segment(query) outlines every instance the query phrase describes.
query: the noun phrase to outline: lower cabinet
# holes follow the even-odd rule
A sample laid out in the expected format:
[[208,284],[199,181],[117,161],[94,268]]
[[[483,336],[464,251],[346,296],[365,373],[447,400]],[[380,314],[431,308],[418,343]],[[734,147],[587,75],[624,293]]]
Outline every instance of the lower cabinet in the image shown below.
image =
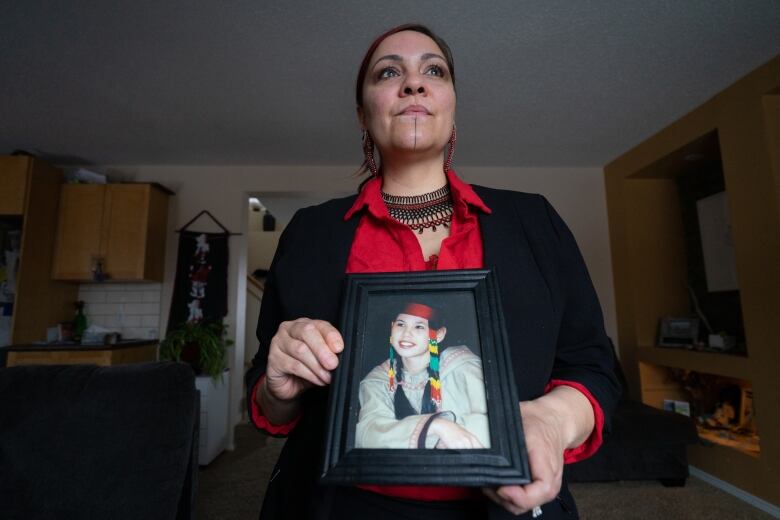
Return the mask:
[[65,365],[92,364],[100,366],[111,366],[135,363],[148,363],[156,361],[157,357],[158,344],[157,340],[133,340],[114,345],[67,345],[45,344],[14,346],[8,347],[6,363],[8,367],[28,365]]

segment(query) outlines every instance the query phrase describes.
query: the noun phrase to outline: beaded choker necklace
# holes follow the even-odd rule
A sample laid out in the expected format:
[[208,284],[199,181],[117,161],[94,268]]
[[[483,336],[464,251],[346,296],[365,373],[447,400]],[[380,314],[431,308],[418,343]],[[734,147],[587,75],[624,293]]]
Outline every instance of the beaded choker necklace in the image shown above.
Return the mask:
[[435,232],[437,226],[449,227],[453,213],[453,205],[449,185],[445,184],[443,187],[433,192],[417,196],[398,196],[390,195],[382,191],[381,196],[392,218],[406,225],[421,235],[426,228],[431,228]]

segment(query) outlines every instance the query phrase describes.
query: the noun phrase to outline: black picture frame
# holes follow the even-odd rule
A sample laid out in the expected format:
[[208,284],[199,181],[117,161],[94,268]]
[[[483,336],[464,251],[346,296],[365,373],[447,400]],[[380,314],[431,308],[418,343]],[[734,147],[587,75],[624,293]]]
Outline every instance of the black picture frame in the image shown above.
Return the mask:
[[[495,273],[491,270],[452,270],[450,271],[348,275],[343,299],[340,327],[346,345],[334,374],[329,395],[326,442],[321,478],[327,484],[495,486],[530,483],[530,473],[512,366]],[[448,308],[459,338],[478,343],[485,388],[489,449],[356,448],[356,431],[361,406],[359,388],[367,366],[374,365],[389,352],[388,330],[400,302],[433,302],[437,308]],[[381,320],[389,327],[378,333],[373,332],[376,310],[387,308]],[[377,336],[380,340],[380,354],[375,353]],[[447,383],[442,379],[442,393]]]

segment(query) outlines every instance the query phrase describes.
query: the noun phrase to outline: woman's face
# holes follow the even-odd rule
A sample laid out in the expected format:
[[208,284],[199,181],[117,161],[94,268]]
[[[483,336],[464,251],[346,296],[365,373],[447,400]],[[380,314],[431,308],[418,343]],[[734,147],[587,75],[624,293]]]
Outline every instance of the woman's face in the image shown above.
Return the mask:
[[368,130],[382,155],[405,153],[441,153],[449,139],[453,128],[456,99],[454,88],[443,52],[430,37],[414,31],[402,31],[386,38],[378,47],[370,59],[363,88],[363,106],[358,108],[358,115],[362,127]]

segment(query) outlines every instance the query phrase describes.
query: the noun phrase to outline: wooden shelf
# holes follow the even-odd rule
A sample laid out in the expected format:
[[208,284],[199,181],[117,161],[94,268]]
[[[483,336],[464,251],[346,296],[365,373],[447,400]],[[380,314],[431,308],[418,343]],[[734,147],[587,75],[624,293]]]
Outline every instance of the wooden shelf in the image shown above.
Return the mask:
[[[756,438],[757,443],[755,451],[744,447],[747,437],[739,436],[735,439],[729,436],[728,432],[721,434],[716,430],[706,429],[701,427],[697,427],[699,436],[704,442],[725,447],[736,450],[751,457],[758,458],[760,454],[760,440]],[[721,435],[726,435],[725,437]]]
[[700,372],[740,379],[749,379],[751,375],[748,358],[743,356],[681,349],[645,346],[637,348],[637,358],[641,362],[675,368],[694,370]]
[[[780,282],[780,219],[780,60],[780,55],[605,166],[605,176],[617,315],[619,353],[628,383],[629,395],[660,409],[665,399],[690,400],[673,371],[680,368],[746,383],[752,389],[756,426],[760,436],[759,455],[720,445],[693,445],[688,448],[689,464],[773,504],[780,504],[780,489],[777,485],[777,469],[780,465],[780,412],[776,396],[780,395],[780,379],[776,374],[780,361],[777,334],[780,301],[777,297]],[[702,274],[695,261],[688,258],[690,236],[684,218],[691,208],[680,196],[681,183],[698,181],[709,186],[714,175],[722,175],[734,250],[742,324],[749,357],[655,346],[660,316],[686,316],[691,314],[691,264]]]

